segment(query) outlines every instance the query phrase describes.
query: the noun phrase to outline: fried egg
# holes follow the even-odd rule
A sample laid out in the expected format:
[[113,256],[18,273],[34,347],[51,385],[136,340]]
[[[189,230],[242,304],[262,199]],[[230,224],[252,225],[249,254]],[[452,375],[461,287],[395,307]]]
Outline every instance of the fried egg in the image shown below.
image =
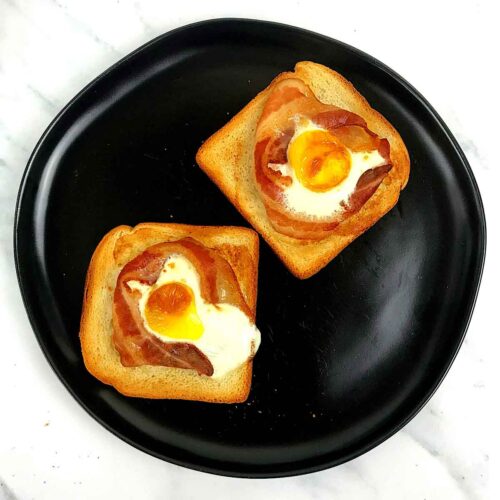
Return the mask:
[[358,152],[352,151],[338,140],[331,132],[318,126],[311,121],[302,119],[297,124],[295,132],[289,143],[287,151],[287,163],[279,165],[269,165],[284,175],[289,176],[292,180],[290,185],[284,187],[284,202],[290,210],[309,217],[324,218],[330,216],[343,209],[343,204],[348,202],[350,195],[354,192],[357,183],[362,174],[368,170],[384,164],[385,160],[377,150],[366,152]]
[[185,342],[195,345],[210,361],[214,369],[213,378],[219,378],[238,367],[254,356],[260,344],[260,332],[243,311],[232,304],[210,304],[201,297],[199,274],[189,259],[179,254],[172,254],[166,261],[155,284],[148,285],[132,279],[126,283],[129,288],[140,292],[139,309],[145,328],[153,335],[164,342]]

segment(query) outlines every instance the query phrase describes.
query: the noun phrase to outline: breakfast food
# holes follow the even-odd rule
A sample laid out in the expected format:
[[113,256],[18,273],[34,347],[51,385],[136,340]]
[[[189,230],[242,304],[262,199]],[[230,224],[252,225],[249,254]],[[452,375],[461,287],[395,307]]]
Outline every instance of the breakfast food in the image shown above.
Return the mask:
[[147,223],[135,227],[119,226],[108,233],[99,244],[92,258],[87,277],[80,331],[80,337],[85,367],[99,380],[112,385],[123,394],[137,397],[183,399],[228,403],[245,401],[250,390],[253,358],[260,344],[260,334],[254,323],[256,307],[258,250],[258,237],[251,229],[232,227],[213,227]]
[[311,62],[298,62],[294,72],[282,73],[231,120],[204,143],[196,154],[198,164],[263,237],[294,275],[300,278],[310,277],[321,269],[351,242],[377,221],[395,205],[408,180],[409,172],[409,156],[401,137],[385,118],[372,108],[347,80],[330,68]]

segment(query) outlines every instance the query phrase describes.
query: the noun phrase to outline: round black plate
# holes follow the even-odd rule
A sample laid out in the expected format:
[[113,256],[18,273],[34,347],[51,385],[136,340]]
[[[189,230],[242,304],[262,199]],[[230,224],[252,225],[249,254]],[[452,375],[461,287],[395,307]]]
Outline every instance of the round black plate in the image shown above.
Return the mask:
[[[194,24],[163,35],[129,55],[86,87],[59,115],[44,134],[31,157],[20,189],[15,232],[15,250],[19,281],[29,317],[45,355],[70,392],[92,416],[125,441],[157,457],[195,469],[229,475],[252,477],[282,476],[314,471],[344,462],[372,448],[403,426],[426,402],[445,375],[463,340],[478,290],[485,251],[485,220],[479,193],[468,163],[450,132],[428,103],[404,80],[377,60],[340,42],[304,30],[277,24],[244,20],[218,20]],[[262,333],[262,346],[255,360],[252,392],[246,404],[218,405],[179,401],[160,401],[126,398],[94,379],[83,367],[78,334],[85,274],[92,252],[103,235],[116,225],[153,221],[216,225],[249,225],[196,165],[194,158],[198,147],[281,71],[290,70],[300,59],[320,62],[341,72],[395,125],[407,145],[412,163],[411,179],[397,206],[317,275],[303,282],[293,277],[262,241],[257,323]]]

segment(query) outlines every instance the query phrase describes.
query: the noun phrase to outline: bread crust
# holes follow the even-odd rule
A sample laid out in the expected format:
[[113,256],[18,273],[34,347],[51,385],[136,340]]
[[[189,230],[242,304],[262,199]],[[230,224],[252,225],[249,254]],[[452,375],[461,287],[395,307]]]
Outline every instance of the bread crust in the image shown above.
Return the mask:
[[235,274],[244,297],[255,320],[257,295],[259,240],[257,234],[251,229],[238,227],[198,226],[169,223],[143,223],[134,227],[118,226],[105,235],[94,252],[87,272],[80,328],[80,338],[83,357],[87,370],[102,382],[113,386],[121,393],[128,396],[157,399],[180,399],[222,403],[233,403],[245,401],[250,391],[252,372],[252,360],[219,379],[201,376],[193,370],[156,366],[123,367],[112,341],[112,312],[114,291],[118,275],[125,264],[154,244],[167,241],[174,241],[188,236],[215,250],[229,262]]
[[[343,76],[331,69],[311,61],[303,61],[296,64],[294,72],[281,73],[261,92],[225,125],[206,140],[197,152],[196,161],[200,167],[229,199],[236,208],[261,235],[291,272],[300,279],[308,278],[318,272],[354,240],[373,225],[397,203],[400,192],[408,182],[410,167],[410,160],[405,144],[397,131],[380,113],[373,109],[362,95]],[[319,100],[353,112],[365,119],[370,130],[389,140],[393,167],[372,196],[357,213],[342,222],[325,238],[319,241],[301,240],[278,233],[269,222],[264,206],[256,187],[253,175],[253,155],[255,131],[267,97],[276,83],[290,77],[300,78],[308,85]]]

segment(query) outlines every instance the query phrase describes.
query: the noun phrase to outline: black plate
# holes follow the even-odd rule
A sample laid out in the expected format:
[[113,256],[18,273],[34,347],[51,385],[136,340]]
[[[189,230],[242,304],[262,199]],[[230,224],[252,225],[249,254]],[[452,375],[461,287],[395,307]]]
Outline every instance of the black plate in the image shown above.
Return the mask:
[[[340,42],[307,31],[279,24],[242,20],[218,20],[195,24],[163,35],[129,55],[86,87],[56,118],[40,140],[30,160],[20,189],[15,232],[15,250],[19,281],[29,317],[45,355],[69,391],[91,415],[123,440],[157,457],[195,469],[234,476],[263,477],[292,475],[323,469],[356,457],[386,439],[411,419],[434,392],[450,366],[465,335],[478,290],[485,252],[485,219],[478,189],[468,164],[455,139],[430,105],[404,80],[377,60]],[[85,273],[94,248],[105,233],[116,225],[153,221],[173,221],[196,224],[248,226],[246,222],[196,165],[193,157],[202,140],[214,132],[281,71],[292,69],[298,60],[316,60],[341,72],[396,126],[408,146],[412,162],[410,181],[396,208],[317,275],[305,281],[295,280],[263,242],[261,246],[260,279],[257,322],[262,332],[262,346],[255,360],[253,387],[247,404],[218,405],[189,402],[128,399],[89,376],[82,363],[78,333]]]

